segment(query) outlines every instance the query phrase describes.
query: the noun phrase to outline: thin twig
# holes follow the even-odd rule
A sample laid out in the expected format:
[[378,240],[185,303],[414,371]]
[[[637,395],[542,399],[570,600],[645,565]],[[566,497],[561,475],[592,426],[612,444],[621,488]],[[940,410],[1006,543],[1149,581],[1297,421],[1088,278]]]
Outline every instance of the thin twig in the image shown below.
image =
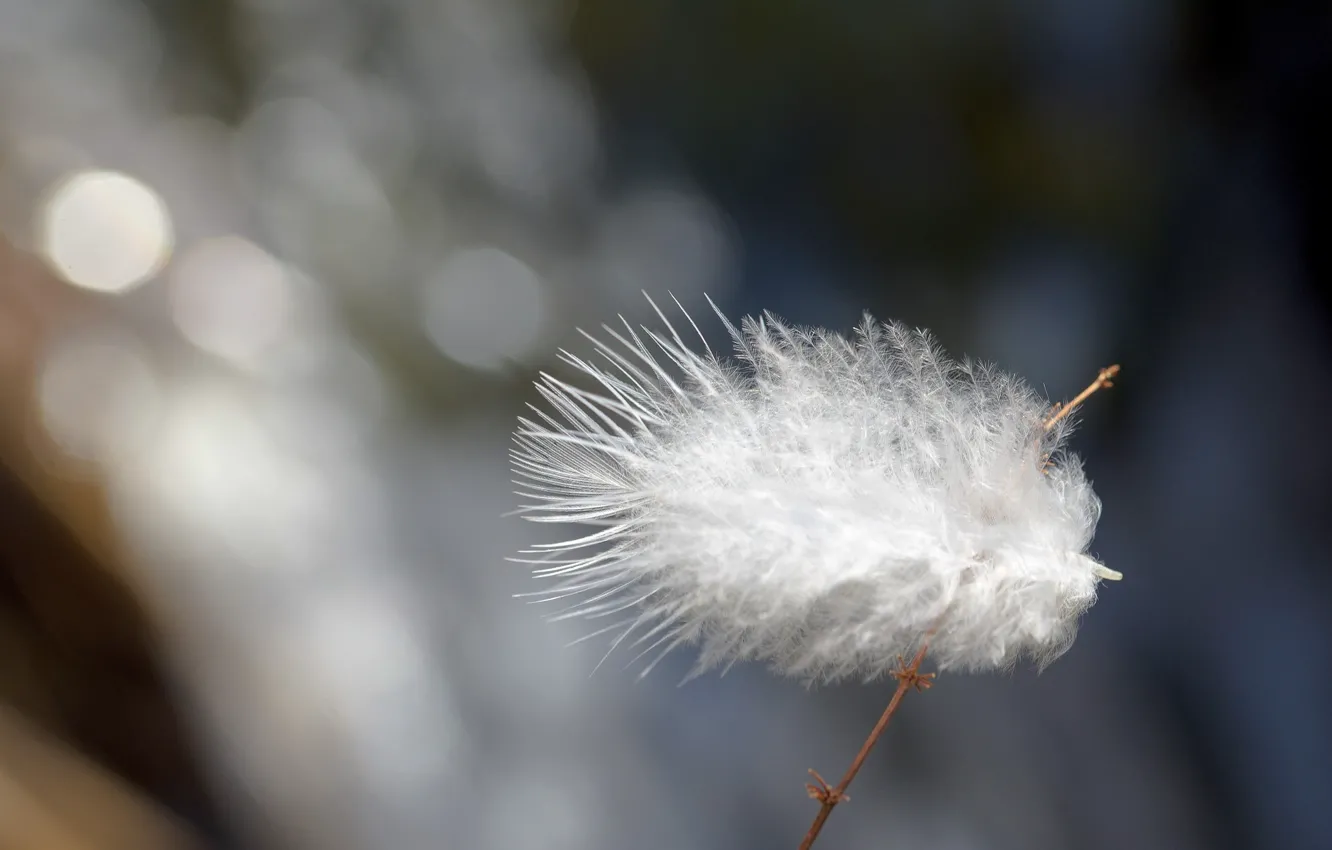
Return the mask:
[[[845,775],[836,786],[832,788],[814,769],[809,771],[815,782],[805,785],[810,796],[820,802],[820,809],[798,850],[810,850],[832,811],[838,804],[849,800],[847,789],[858,773],[868,755],[888,725],[908,690],[924,691],[931,686],[935,674],[920,674],[919,670],[929,646],[927,641],[922,645],[909,666],[902,666],[892,674],[898,681],[898,686],[887,707],[863,744]],[[1048,431],[1094,393],[1113,386],[1113,379],[1122,368],[1116,364],[1101,369],[1096,380],[1066,404],[1056,406],[1044,424],[1044,429]]]
[[815,782],[806,786],[810,796],[821,803],[820,809],[798,850],[809,850],[836,805],[849,799],[846,792],[875,744],[886,728],[908,690],[923,691],[931,686],[934,674],[919,674],[919,668],[926,654],[928,644],[923,644],[909,666],[903,666],[892,674],[898,681],[898,686],[891,700],[838,785],[830,788],[817,772],[809,770]]
[[[1118,363],[1101,369],[1096,380],[1069,402],[1065,404],[1054,404],[1049,417],[1043,424],[1043,430],[1048,432],[1053,426],[1072,412],[1075,408],[1100,389],[1114,387],[1113,379],[1119,372],[1121,368]],[[1048,475],[1052,462],[1048,453],[1043,458],[1040,469]],[[1037,440],[1038,449],[1041,441]]]
[[1046,431],[1050,430],[1053,426],[1094,393],[1103,388],[1109,388],[1113,386],[1113,379],[1119,372],[1121,367],[1116,364],[1101,369],[1096,380],[1069,402],[1057,408],[1043,425]]

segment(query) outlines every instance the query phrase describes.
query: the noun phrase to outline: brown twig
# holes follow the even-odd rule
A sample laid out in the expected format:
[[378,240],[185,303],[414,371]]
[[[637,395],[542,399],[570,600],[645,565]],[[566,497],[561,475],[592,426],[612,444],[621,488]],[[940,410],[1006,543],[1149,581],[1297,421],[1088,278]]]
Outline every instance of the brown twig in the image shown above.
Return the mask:
[[[809,772],[814,781],[806,785],[809,795],[820,803],[820,809],[798,849],[809,850],[820,833],[832,811],[838,804],[848,801],[847,789],[858,773],[869,753],[889,724],[908,690],[924,691],[932,685],[934,674],[920,674],[919,670],[929,646],[925,641],[908,667],[899,657],[899,669],[892,674],[898,681],[898,686],[885,710],[863,744],[846,773],[838,784],[832,787],[813,768]],[[1116,364],[1101,369],[1096,380],[1066,404],[1056,405],[1043,426],[1047,431],[1098,390],[1113,387],[1113,379],[1122,368]]]
[[[1080,404],[1100,389],[1113,387],[1113,379],[1119,372],[1121,368],[1117,363],[1100,370],[1097,379],[1067,404],[1058,403],[1054,405],[1047,420],[1043,423],[1043,430],[1048,431],[1058,422],[1069,414]],[[1052,463],[1051,457],[1047,454],[1043,457],[1040,469],[1043,473],[1048,474]],[[1038,439],[1037,444],[1039,448],[1040,441]]]
[[1101,369],[1096,380],[1069,402],[1057,407],[1044,424],[1044,429],[1048,431],[1058,422],[1089,397],[1100,389],[1113,387],[1113,379],[1119,372],[1121,367],[1116,364]]
[[798,850],[809,850],[836,805],[849,799],[846,792],[875,744],[886,728],[908,690],[924,691],[932,685],[934,674],[920,674],[919,668],[924,659],[928,644],[923,644],[908,667],[899,657],[900,668],[892,674],[898,681],[898,686],[887,707],[863,744],[843,778],[835,787],[830,787],[817,772],[811,769],[810,773],[815,781],[805,786],[812,798],[820,801],[820,809]]

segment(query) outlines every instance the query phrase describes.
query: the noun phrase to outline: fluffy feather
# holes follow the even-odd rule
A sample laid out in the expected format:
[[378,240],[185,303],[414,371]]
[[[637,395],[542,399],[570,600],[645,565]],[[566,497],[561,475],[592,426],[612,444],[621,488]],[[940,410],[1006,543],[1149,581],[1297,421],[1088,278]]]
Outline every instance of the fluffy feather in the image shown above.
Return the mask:
[[676,645],[693,644],[701,649],[695,673],[747,659],[767,661],[775,671],[812,682],[883,675],[928,637],[931,656],[940,669],[982,670],[1012,666],[1023,655],[1047,664],[1072,644],[1080,615],[1094,602],[1099,578],[1114,575],[1086,555],[1101,507],[1075,456],[1062,451],[1068,421],[1044,428],[1050,405],[1018,379],[986,365],[948,360],[926,332],[866,317],[853,336],[791,327],[768,314],[735,327],[717,310],[735,342],[735,359],[694,352],[655,305],[662,330],[603,327],[612,344],[591,337],[596,363],[562,351],[562,359],[600,384],[595,393],[543,373],[537,387],[551,409],[521,420],[511,460],[530,502],[519,511],[532,521],[592,525],[592,532],[528,550],[537,575],[557,582],[534,597],[573,602],[558,618],[582,617],[607,623],[590,634],[613,634],[608,654],[625,645],[656,661]]

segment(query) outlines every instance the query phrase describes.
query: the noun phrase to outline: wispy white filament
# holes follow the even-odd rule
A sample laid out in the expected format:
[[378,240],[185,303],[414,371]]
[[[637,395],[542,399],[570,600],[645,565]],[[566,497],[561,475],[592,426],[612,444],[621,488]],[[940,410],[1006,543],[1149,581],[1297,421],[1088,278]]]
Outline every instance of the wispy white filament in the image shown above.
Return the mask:
[[766,661],[779,672],[811,681],[884,675],[926,639],[938,668],[980,670],[1010,666],[1024,655],[1047,664],[1072,644],[1080,615],[1094,603],[1098,579],[1118,576],[1086,555],[1101,507],[1075,456],[1062,451],[1068,420],[1044,427],[1051,406],[1017,378],[985,365],[948,360],[926,332],[866,317],[853,336],[790,327],[768,314],[735,327],[718,312],[734,340],[734,359],[716,357],[701,340],[696,354],[658,308],[660,330],[604,327],[609,342],[593,338],[594,361],[562,351],[563,359],[599,385],[583,388],[543,373],[537,387],[550,407],[520,421],[512,460],[529,502],[521,512],[532,521],[581,524],[587,532],[528,550],[537,575],[556,583],[533,596],[570,604],[558,617],[586,617],[617,647],[655,661],[680,644],[699,646],[697,672],[747,659]]

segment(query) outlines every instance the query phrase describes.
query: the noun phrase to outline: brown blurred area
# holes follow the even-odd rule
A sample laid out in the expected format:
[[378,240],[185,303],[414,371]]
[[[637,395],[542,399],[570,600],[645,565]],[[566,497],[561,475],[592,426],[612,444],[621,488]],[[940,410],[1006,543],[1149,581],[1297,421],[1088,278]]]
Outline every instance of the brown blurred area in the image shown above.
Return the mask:
[[0,850],[61,850],[65,848],[179,848],[204,846],[164,807],[162,799],[197,813],[209,808],[199,770],[155,654],[153,632],[142,607],[118,566],[118,546],[93,470],[61,467],[59,456],[33,425],[30,399],[34,367],[51,335],[97,309],[96,298],[50,283],[38,261],[0,242]]

